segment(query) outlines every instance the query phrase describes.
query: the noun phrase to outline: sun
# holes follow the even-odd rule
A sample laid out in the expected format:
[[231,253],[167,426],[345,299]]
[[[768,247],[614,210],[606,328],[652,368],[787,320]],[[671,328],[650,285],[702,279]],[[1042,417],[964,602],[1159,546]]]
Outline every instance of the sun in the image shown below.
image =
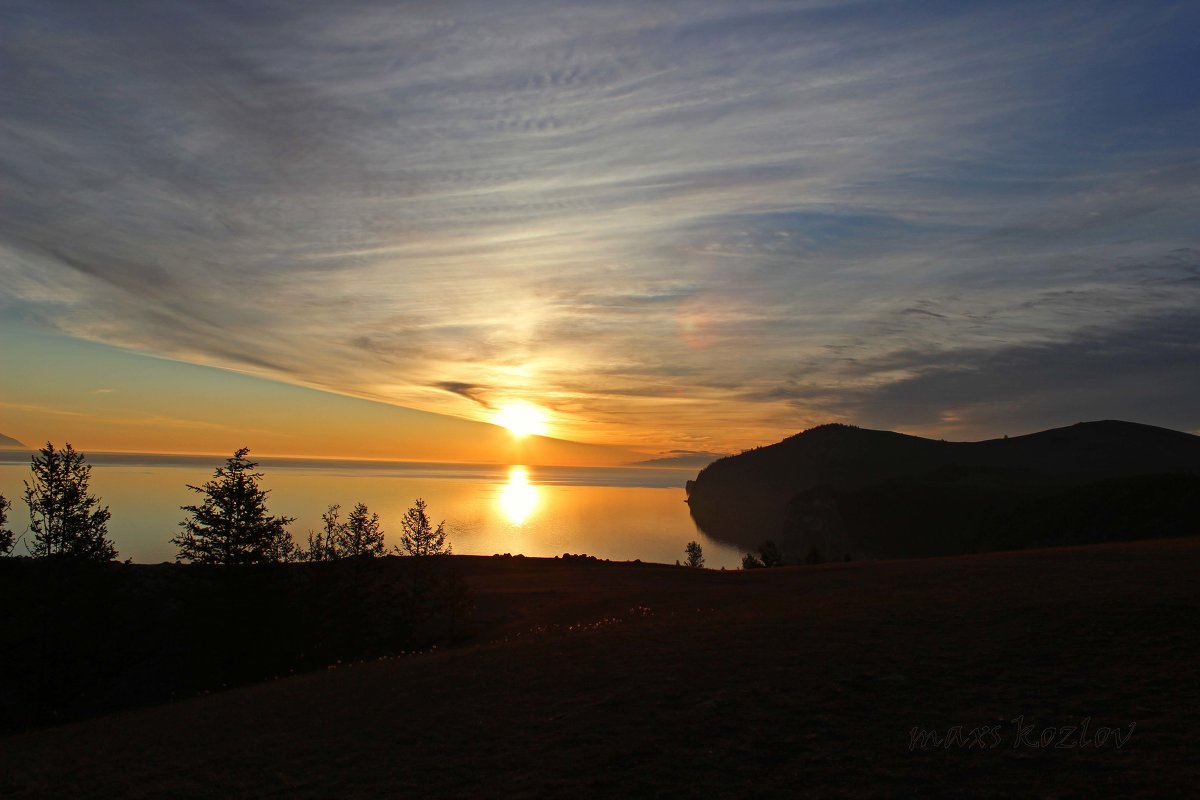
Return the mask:
[[529,435],[543,435],[547,432],[546,415],[542,409],[527,403],[511,403],[501,407],[496,411],[493,422],[506,428],[516,437],[520,438]]

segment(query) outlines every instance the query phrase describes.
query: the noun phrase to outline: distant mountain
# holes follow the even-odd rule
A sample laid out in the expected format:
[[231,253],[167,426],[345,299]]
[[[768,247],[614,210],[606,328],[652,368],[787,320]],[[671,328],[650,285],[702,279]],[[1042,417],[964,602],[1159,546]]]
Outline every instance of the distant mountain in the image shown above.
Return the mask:
[[631,463],[629,466],[651,467],[703,467],[716,460],[727,456],[728,454],[703,451],[689,451],[677,450],[670,451],[671,455]]
[[773,539],[789,561],[926,556],[1200,533],[1200,436],[1134,423],[1102,420],[1011,438],[955,443],[843,425],[823,425],[768,446],[716,461],[687,483],[688,501],[694,521],[704,532],[749,550]]
[[29,449],[27,446],[17,440],[2,434],[0,434],[0,448],[13,449]]

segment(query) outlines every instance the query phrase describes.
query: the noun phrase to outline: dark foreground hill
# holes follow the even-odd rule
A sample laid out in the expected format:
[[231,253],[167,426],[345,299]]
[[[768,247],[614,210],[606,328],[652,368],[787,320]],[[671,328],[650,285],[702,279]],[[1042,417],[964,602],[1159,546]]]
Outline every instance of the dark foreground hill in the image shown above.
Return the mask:
[[748,549],[772,539],[790,562],[927,556],[1196,534],[1200,531],[1200,436],[1118,420],[1079,424],[1014,438],[956,443],[841,425],[820,426],[773,445],[713,462],[687,485],[693,519],[706,533]]
[[0,796],[7,798],[303,798],[660,797],[664,798],[857,797],[1186,797],[1200,784],[1200,761],[1195,756],[1200,630],[1195,624],[1200,538],[962,557],[728,572],[662,566],[535,559],[462,558],[461,573],[477,599],[476,640],[452,648],[356,664],[0,739]]

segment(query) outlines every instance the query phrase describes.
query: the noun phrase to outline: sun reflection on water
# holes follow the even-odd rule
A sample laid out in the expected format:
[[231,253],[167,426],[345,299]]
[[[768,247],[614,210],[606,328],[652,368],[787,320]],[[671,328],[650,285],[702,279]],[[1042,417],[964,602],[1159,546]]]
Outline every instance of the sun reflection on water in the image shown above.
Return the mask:
[[512,524],[519,526],[523,524],[536,508],[538,501],[538,489],[529,483],[528,472],[524,466],[514,466],[510,469],[508,483],[503,486],[499,498],[500,505],[505,515]]

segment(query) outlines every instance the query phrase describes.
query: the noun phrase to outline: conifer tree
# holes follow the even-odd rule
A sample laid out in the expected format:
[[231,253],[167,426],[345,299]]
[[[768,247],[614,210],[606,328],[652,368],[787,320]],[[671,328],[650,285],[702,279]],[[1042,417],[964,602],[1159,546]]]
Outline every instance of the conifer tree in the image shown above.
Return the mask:
[[397,552],[420,557],[451,554],[453,548],[447,543],[443,520],[434,530],[428,517],[426,503],[419,497],[412,508],[408,509],[402,521],[401,547],[395,548]]
[[686,559],[685,563],[687,567],[698,568],[703,567],[704,562],[704,558],[701,545],[696,541],[691,541],[685,546]]
[[224,466],[216,469],[212,480],[201,486],[188,485],[189,489],[205,496],[200,504],[181,506],[190,516],[179,524],[183,531],[170,541],[178,547],[177,560],[213,564],[244,564],[277,562],[295,560],[296,550],[291,535],[286,528],[295,518],[270,516],[267,512],[266,499],[269,492],[260,488],[259,483],[264,474],[254,471],[258,464],[247,459],[249,449],[244,447],[237,450]]
[[88,493],[91,467],[84,463],[84,456],[67,443],[61,451],[48,442],[31,459],[32,482],[25,481],[24,499],[29,510],[32,539],[31,554],[36,557],[63,556],[94,561],[108,561],[117,558],[117,549],[108,538],[107,524],[111,516],[108,506],[100,507],[98,498]]
[[380,527],[378,514],[369,514],[366,504],[358,503],[348,516],[343,539],[345,556],[381,556],[385,554],[384,533]]

